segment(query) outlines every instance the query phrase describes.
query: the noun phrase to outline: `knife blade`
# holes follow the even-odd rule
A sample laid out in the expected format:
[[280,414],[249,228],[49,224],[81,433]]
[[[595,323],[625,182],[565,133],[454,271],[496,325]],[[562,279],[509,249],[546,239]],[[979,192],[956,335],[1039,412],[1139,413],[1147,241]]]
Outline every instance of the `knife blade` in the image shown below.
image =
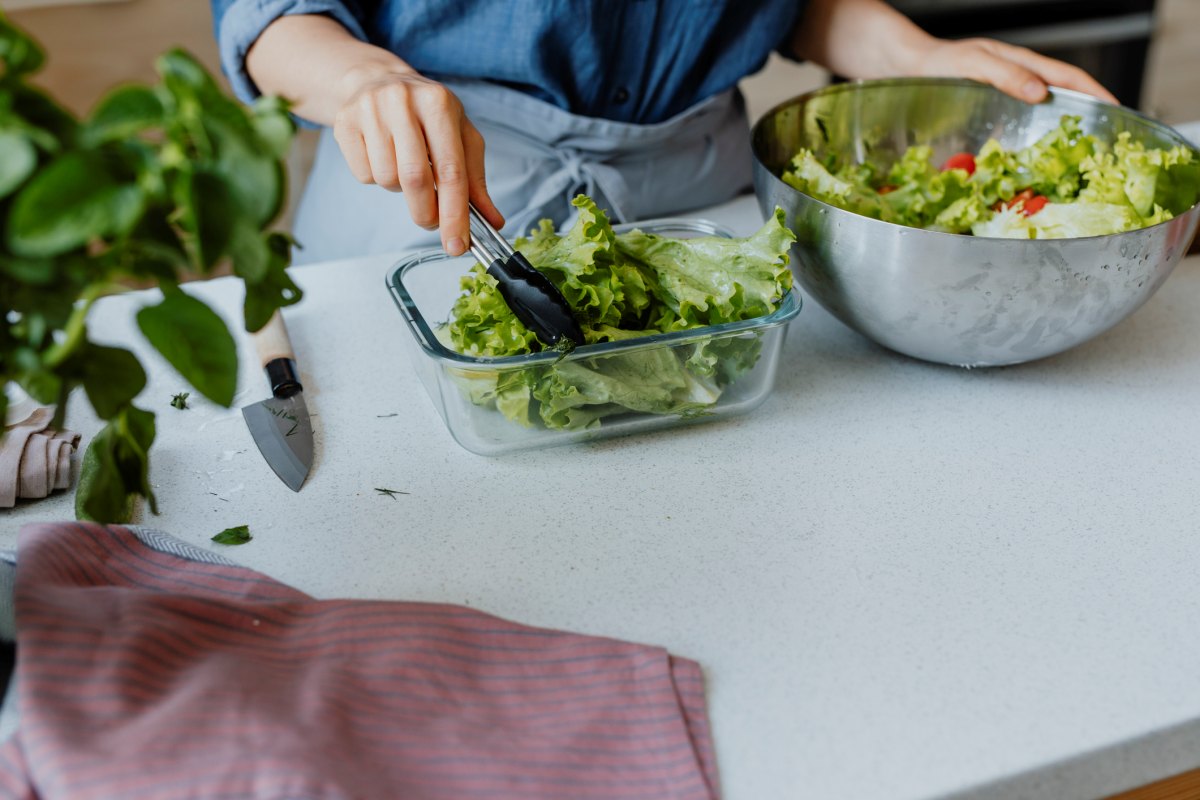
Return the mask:
[[275,474],[293,491],[299,492],[311,468],[313,457],[313,437],[310,419],[291,344],[283,318],[277,310],[267,325],[253,336],[257,351],[272,392],[271,397],[244,407],[242,413],[255,444]]

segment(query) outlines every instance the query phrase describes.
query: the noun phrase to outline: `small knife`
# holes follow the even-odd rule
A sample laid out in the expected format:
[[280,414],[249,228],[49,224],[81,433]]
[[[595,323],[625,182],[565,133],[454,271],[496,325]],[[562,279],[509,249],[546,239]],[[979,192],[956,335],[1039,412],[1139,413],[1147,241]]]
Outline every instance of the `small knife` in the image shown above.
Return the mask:
[[255,444],[276,475],[292,490],[298,492],[310,471],[313,455],[313,438],[309,415],[287,330],[281,315],[277,310],[268,323],[254,335],[255,344],[272,392],[272,397],[242,408],[243,415]]

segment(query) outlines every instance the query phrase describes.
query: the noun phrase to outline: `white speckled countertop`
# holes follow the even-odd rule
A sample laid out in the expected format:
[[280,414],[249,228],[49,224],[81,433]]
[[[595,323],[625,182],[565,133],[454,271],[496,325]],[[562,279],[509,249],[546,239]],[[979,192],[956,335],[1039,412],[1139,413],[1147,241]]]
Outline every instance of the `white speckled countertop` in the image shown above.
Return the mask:
[[[297,269],[308,298],[287,315],[317,433],[317,463],[298,496],[276,479],[256,452],[239,414],[198,401],[186,412],[167,405],[184,383],[156,358],[142,402],[159,413],[152,477],[163,513],[145,521],[202,546],[224,526],[249,523],[256,539],[228,554],[315,595],[463,602],[526,623],[661,644],[704,665],[725,793],[730,800],[777,798],[1093,798],[1200,766],[1200,315],[1200,260],[1185,262],[1148,304],[1118,328],[1069,353],[1027,366],[972,372],[915,362],[876,348],[809,303],[791,327],[776,391],[750,416],[650,435],[492,459],[472,455],[453,442],[406,361],[398,340],[409,335],[383,285],[388,257]],[[144,296],[102,300],[91,327],[104,340],[140,343],[130,311]],[[72,516],[70,497],[63,495],[0,516],[0,546],[12,546],[20,523]],[[227,279],[189,287],[235,320],[241,291]],[[760,220],[751,198],[704,215],[746,232]],[[239,405],[268,393],[246,341]],[[78,403],[69,414],[73,426],[89,435],[96,423]],[[391,499],[374,486],[411,492]]]

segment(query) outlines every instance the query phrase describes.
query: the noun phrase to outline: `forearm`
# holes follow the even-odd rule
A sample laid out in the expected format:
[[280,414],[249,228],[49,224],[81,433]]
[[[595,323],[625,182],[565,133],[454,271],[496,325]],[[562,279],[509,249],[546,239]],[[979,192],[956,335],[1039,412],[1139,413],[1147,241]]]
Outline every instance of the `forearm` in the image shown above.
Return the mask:
[[279,95],[293,102],[293,111],[301,117],[323,125],[332,125],[337,112],[364,84],[390,74],[413,74],[413,69],[393,53],[357,39],[337,22],[325,16],[291,15],[274,20],[262,33],[246,55],[246,70],[262,93]]
[[881,0],[811,0],[790,39],[791,52],[797,58],[814,62],[839,75],[850,78],[878,78],[912,73],[915,60],[936,41],[899,12]]

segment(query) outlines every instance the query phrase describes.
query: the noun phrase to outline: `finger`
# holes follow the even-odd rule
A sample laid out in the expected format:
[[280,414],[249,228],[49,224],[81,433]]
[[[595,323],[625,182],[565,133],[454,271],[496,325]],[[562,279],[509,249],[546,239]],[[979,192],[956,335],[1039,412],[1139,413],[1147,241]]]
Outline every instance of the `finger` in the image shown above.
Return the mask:
[[424,135],[411,111],[396,114],[390,125],[399,181],[413,221],[419,226],[427,230],[437,229],[439,220],[437,196]]
[[992,84],[1002,91],[1018,99],[1031,103],[1041,102],[1047,95],[1046,83],[1034,72],[1009,59],[997,54],[993,49],[980,43],[972,43],[971,47],[962,51],[959,62],[963,76]]
[[469,196],[472,203],[495,228],[500,229],[504,224],[503,216],[496,207],[487,190],[485,170],[485,144],[482,136],[469,120],[464,118],[462,137],[466,162]]
[[400,191],[400,184],[396,162],[395,152],[390,131],[376,113],[363,125],[363,136],[373,182],[390,191]]
[[361,183],[368,184],[372,182],[370,165],[367,156],[365,144],[362,134],[357,130],[348,130],[335,125],[334,132],[334,137],[341,151],[349,169],[354,178]]
[[462,137],[462,111],[456,100],[447,90],[428,94],[421,112],[421,118],[437,191],[438,220],[443,246],[449,255],[460,255],[466,251],[469,238],[469,224],[468,207],[469,193],[466,162]]
[[996,42],[1000,47],[999,54],[1030,68],[1049,84],[1085,93],[1114,104],[1120,104],[1116,97],[1086,71],[1076,66],[1041,54],[1027,48]]

